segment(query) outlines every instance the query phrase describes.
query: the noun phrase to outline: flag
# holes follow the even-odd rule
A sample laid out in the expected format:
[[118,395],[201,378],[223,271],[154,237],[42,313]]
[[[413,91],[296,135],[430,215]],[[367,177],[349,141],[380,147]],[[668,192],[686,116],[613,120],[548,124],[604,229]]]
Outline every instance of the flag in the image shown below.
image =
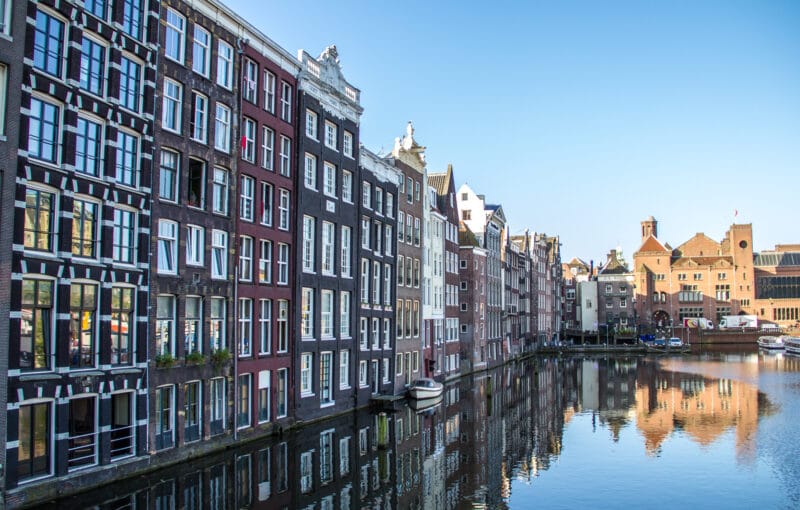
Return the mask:
[[247,139],[245,135],[242,135],[241,140],[241,147],[243,151],[245,151],[247,146]]
[[737,217],[738,215],[738,209],[735,209],[734,217]]

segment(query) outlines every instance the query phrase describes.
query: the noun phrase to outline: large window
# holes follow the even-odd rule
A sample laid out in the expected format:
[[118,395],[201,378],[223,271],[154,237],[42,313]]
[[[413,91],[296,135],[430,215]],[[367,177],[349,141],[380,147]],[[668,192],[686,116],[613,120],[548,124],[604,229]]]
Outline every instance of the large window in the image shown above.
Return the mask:
[[118,98],[121,106],[127,109],[135,112],[139,112],[140,104],[140,93],[142,77],[142,66],[138,63],[122,55],[119,67],[120,75],[119,93]]
[[345,349],[340,351],[340,363],[339,386],[342,390],[350,387],[350,380],[349,375],[350,367],[350,351]]
[[96,397],[80,397],[69,400],[69,430],[67,463],[70,470],[93,465],[97,463],[97,444],[96,403]]
[[211,434],[215,435],[224,431],[225,427],[225,404],[226,398],[225,381],[224,377],[211,379],[210,384],[210,416]]
[[340,338],[349,338],[351,334],[350,329],[350,317],[351,295],[349,291],[342,291],[340,294],[340,313],[339,317],[340,333]]
[[211,275],[212,279],[226,279],[228,271],[227,266],[228,237],[227,232],[220,230],[213,230],[212,233],[211,258],[212,256]]
[[111,395],[111,421],[110,444],[110,455],[112,460],[114,460],[132,455],[134,453],[135,435],[134,415],[135,417],[133,392],[125,392],[115,393]]
[[293,90],[292,86],[285,82],[281,82],[281,119],[289,123],[292,121],[292,116]]
[[275,134],[273,130],[267,126],[263,126],[262,131],[262,155],[261,166],[268,170],[274,170],[274,164]]
[[278,370],[277,404],[277,418],[282,418],[287,416],[288,410],[288,370],[284,368]]
[[323,289],[321,292],[321,338],[333,338],[334,332],[334,294],[332,290],[327,290]]
[[163,45],[166,57],[183,64],[184,57],[185,39],[185,18],[177,12],[170,8],[166,8],[165,21],[166,30],[165,31],[165,39]]
[[317,157],[311,154],[306,153],[304,158],[305,164],[304,183],[306,188],[317,190]]
[[177,256],[178,234],[178,223],[167,220],[159,220],[158,227],[158,272],[168,274],[177,274]]
[[245,221],[251,222],[254,221],[255,184],[254,178],[242,174],[240,184],[240,218]]
[[188,190],[187,204],[192,207],[205,208],[206,165],[205,162],[197,159],[190,159],[189,161],[187,178]]
[[134,295],[135,289],[130,287],[114,286],[111,290],[111,365],[127,365],[133,362],[132,344],[135,317],[134,312]]
[[176,331],[175,322],[175,315],[176,311],[175,304],[175,296],[169,295],[158,295],[156,303],[156,322],[155,329],[156,355],[174,354],[175,350],[175,337]]
[[123,31],[132,37],[138,40],[142,40],[143,17],[142,0],[123,0]]
[[192,67],[194,71],[208,78],[210,69],[211,41],[211,37],[210,33],[199,25],[195,23],[194,30],[193,53],[193,60]]
[[334,244],[335,240],[335,225],[329,222],[323,221],[321,235],[322,239],[321,272],[326,275],[334,275],[334,258],[335,248]]
[[259,306],[260,311],[259,316],[259,354],[270,354],[272,347],[272,300],[268,299],[259,299]]
[[20,328],[19,367],[24,370],[29,369],[36,370],[52,368],[52,344],[53,332],[54,286],[52,281],[39,279],[25,278],[22,281],[22,288]]
[[320,355],[320,401],[322,405],[331,404],[333,403],[333,352],[322,352]]
[[117,183],[133,187],[137,186],[139,162],[139,137],[121,130],[117,134],[116,160],[115,165],[115,175]]
[[[270,399],[271,383],[270,376],[271,374],[269,370],[263,370],[259,372],[258,383],[258,423],[264,423],[270,421],[271,415],[271,397]],[[269,482],[269,459],[267,458],[264,466],[263,467],[266,471],[263,477],[265,482]],[[267,448],[264,452],[270,452]]]
[[182,85],[175,81],[165,78],[163,86],[163,98],[162,121],[162,127],[167,130],[178,133],[181,132],[183,93]]
[[306,396],[311,395],[313,390],[312,383],[313,353],[301,353],[300,374],[300,385],[301,395]]
[[72,243],[72,254],[78,257],[95,258],[97,255],[97,237],[99,221],[98,212],[99,207],[97,203],[77,198],[73,199]]
[[256,104],[257,102],[258,80],[258,66],[255,62],[248,58],[245,58],[243,62],[243,76],[244,74],[242,93],[243,99],[251,103]]
[[258,277],[259,283],[272,283],[272,252],[273,248],[272,241],[266,240],[260,240],[260,252],[258,268]]
[[35,68],[57,77],[62,77],[65,59],[64,50],[65,41],[64,22],[42,11],[36,10],[33,50],[33,64]]
[[256,122],[248,118],[244,118],[242,125],[242,148],[241,155],[242,159],[253,164],[256,162]]
[[186,383],[184,391],[184,441],[187,442],[199,440],[202,435],[202,407],[201,388],[202,384],[199,380]]
[[202,351],[202,298],[198,296],[186,296],[185,301],[184,341],[184,349],[186,354]]
[[26,249],[52,252],[54,248],[54,222],[56,203],[56,194],[47,191],[31,188],[27,188],[26,194],[24,237],[24,245]]
[[52,423],[52,409],[51,402],[43,402],[30,405],[20,405],[18,413],[19,418],[18,423],[19,434],[17,460],[17,474],[19,481],[46,476],[51,474],[53,461],[52,454],[53,442]]
[[36,97],[31,97],[28,130],[28,153],[30,157],[57,164],[59,158],[58,147],[60,136],[60,107],[56,105],[42,100]]
[[281,136],[280,169],[280,173],[282,176],[289,177],[291,176],[291,139],[285,136]]
[[273,220],[273,185],[262,181],[261,186],[261,199],[260,222],[263,225],[268,226],[272,226]]
[[314,320],[314,289],[310,288],[302,288],[301,319],[301,336],[304,338],[311,338],[314,334],[313,324]]
[[343,131],[343,151],[344,155],[353,158],[353,134],[347,131]]
[[79,85],[82,89],[99,96],[102,96],[104,91],[106,48],[94,40],[84,35],[82,40]]
[[277,283],[280,285],[287,285],[289,277],[289,245],[280,242],[278,245],[278,262],[277,260],[278,272]]
[[226,153],[230,152],[231,126],[231,112],[230,108],[220,103],[216,103],[215,130],[215,148]]
[[239,298],[239,305],[238,321],[239,327],[239,349],[238,356],[252,356],[253,304],[253,300],[249,298]]
[[225,299],[220,297],[210,297],[209,335],[210,333],[209,346],[212,351],[218,350],[226,348],[226,336],[225,332],[226,316],[226,306]]
[[97,301],[97,285],[88,283],[73,282],[70,286],[70,333],[69,341],[70,363],[71,368],[83,368],[95,366],[95,353],[97,345],[96,339],[97,331],[96,323]]
[[218,44],[217,73],[216,83],[230,90],[233,84],[233,65],[234,51],[232,46],[224,41],[220,40]]
[[240,236],[239,263],[239,277],[240,281],[252,281],[253,273],[253,259],[254,241],[252,237],[248,236]]
[[192,97],[192,114],[190,130],[192,139],[205,143],[207,138],[208,106],[208,98],[205,96],[196,92],[193,92]]
[[75,135],[76,139],[75,154],[75,171],[93,176],[100,175],[102,154],[102,124],[83,117],[79,117],[77,122]]
[[342,277],[351,277],[352,275],[351,251],[352,231],[350,227],[342,226],[341,229],[341,258],[340,262],[341,268],[340,272]]
[[252,375],[248,373],[239,375],[238,380],[238,399],[239,403],[238,407],[237,426],[240,428],[244,428],[250,426],[251,417],[251,398],[250,398],[252,387]]
[[324,179],[323,186],[323,191],[325,195],[332,197],[336,197],[336,167],[326,161],[323,165],[323,174]]
[[228,171],[222,168],[216,167],[214,170],[212,195],[212,201],[213,213],[228,215],[229,175]]
[[194,266],[203,266],[204,262],[204,254],[205,232],[203,227],[195,225],[187,225],[186,232],[186,264]]
[[180,159],[178,154],[174,152],[166,150],[161,150],[161,159],[159,179],[159,194],[160,198],[173,202],[177,201],[177,188],[179,169],[179,163]]
[[315,254],[316,222],[315,217],[304,215],[303,220],[303,250],[302,254],[303,266],[303,271],[308,272],[314,272],[315,268]]
[[325,135],[324,142],[327,147],[335,150],[337,149],[338,133],[337,125],[332,122],[325,120]]
[[156,388],[155,393],[155,410],[156,414],[155,419],[155,448],[158,450],[168,448],[174,446],[174,431],[175,409],[174,386],[169,385]]
[[289,330],[288,325],[288,313],[289,304],[287,300],[278,300],[277,335],[278,333],[277,351],[280,353],[284,353],[288,351]]
[[279,194],[279,219],[278,228],[281,230],[288,230],[290,220],[289,216],[290,208],[290,192],[284,189],[280,189]]
[[276,78],[273,73],[265,69],[264,71],[263,80],[264,104],[263,106],[265,110],[271,113],[275,113]]

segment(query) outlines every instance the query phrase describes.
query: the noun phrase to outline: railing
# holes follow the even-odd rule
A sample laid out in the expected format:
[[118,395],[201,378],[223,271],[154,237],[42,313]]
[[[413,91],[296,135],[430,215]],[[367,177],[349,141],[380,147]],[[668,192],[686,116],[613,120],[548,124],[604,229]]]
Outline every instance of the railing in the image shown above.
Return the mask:
[[68,459],[68,469],[94,464],[96,460],[96,432],[75,436],[69,438]]
[[118,458],[131,455],[134,453],[134,434],[135,430],[133,425],[121,427],[111,429],[110,450],[110,455],[112,459]]

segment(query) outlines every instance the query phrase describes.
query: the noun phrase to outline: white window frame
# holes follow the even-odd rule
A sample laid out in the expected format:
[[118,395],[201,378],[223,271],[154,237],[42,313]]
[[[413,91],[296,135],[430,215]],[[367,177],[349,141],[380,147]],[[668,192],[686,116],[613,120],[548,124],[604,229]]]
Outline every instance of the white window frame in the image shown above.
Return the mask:
[[336,124],[326,119],[325,124],[325,137],[324,142],[325,146],[333,150],[337,150],[338,128]]
[[352,247],[352,231],[351,227],[343,225],[341,228],[340,273],[342,277],[347,278],[352,277],[352,267],[351,263]]
[[322,289],[321,294],[320,313],[321,311],[320,337],[324,339],[330,339],[334,338],[334,291],[327,289]]
[[315,248],[316,232],[316,218],[308,215],[303,215],[303,245],[302,250],[303,272],[310,273],[314,273],[316,264],[316,252]]
[[226,105],[222,103],[217,103],[215,109],[215,128],[214,145],[216,149],[226,153],[230,153],[231,145],[231,124],[232,118],[231,109]]
[[218,40],[217,69],[216,83],[221,86],[229,90],[232,90],[233,82],[233,69],[234,51],[232,46],[223,40]]
[[208,132],[208,111],[209,101],[207,96],[196,91],[193,91],[192,114],[191,139],[199,142],[206,143]]
[[332,198],[336,198],[336,166],[326,161],[323,164],[323,193],[327,196]]
[[351,305],[351,293],[348,291],[341,291],[340,294],[339,321],[339,334],[342,339],[351,337],[351,319],[350,315]]
[[353,197],[352,194],[353,189],[352,186],[353,180],[351,171],[343,170],[342,173],[342,190],[341,197],[343,201],[352,204]]
[[185,54],[186,21],[185,17],[173,9],[167,8],[164,17],[165,30],[164,51],[165,57],[183,65]]
[[279,171],[280,175],[287,177],[291,177],[291,139],[281,134],[280,159],[280,164]]
[[[192,67],[193,71],[205,77],[209,77],[210,71],[211,44],[212,38],[210,32],[198,24],[194,24],[193,47],[193,60]],[[203,42],[201,37],[205,36],[205,41]],[[202,52],[202,56],[198,57],[199,52]]]
[[164,274],[176,275],[178,270],[177,250],[179,238],[178,223],[174,221],[164,219],[160,219],[158,223],[158,268],[157,273]]
[[268,284],[272,282],[272,256],[273,244],[271,240],[261,239],[259,244],[260,244],[259,264],[258,268],[259,274],[259,283],[263,283]]
[[227,258],[228,246],[228,234],[226,231],[214,229],[212,232],[211,255],[211,279],[227,279],[228,273],[228,262]]
[[353,134],[346,130],[343,130],[343,154],[348,157],[353,158]]
[[263,75],[264,106],[264,110],[273,114],[275,113],[276,75],[265,68]]
[[282,188],[279,191],[279,221],[278,228],[279,230],[288,231],[289,227],[290,219],[289,215],[290,211],[290,191]]
[[162,123],[163,129],[176,133],[181,133],[183,98],[183,85],[176,81],[164,77],[163,86]]
[[332,222],[323,221],[322,225],[321,238],[322,245],[321,248],[321,273],[325,275],[335,275],[335,226]]
[[307,108],[305,118],[305,135],[310,138],[316,141],[318,140],[318,117],[317,113]]
[[253,279],[254,237],[244,235],[240,235],[239,260],[239,280],[243,282],[251,282]]
[[186,231],[186,266],[204,266],[204,261],[205,231],[204,227],[188,223]]
[[240,182],[240,219],[247,222],[253,222],[255,218],[255,179],[247,175],[242,175]]
[[262,151],[261,166],[267,170],[274,171],[275,140],[275,134],[274,130],[267,126],[262,126]]

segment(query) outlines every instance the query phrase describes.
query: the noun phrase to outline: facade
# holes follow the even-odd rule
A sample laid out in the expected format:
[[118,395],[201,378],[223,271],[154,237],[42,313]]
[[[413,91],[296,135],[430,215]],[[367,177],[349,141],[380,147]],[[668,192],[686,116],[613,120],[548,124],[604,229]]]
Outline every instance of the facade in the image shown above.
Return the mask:
[[636,313],[641,324],[649,329],[665,330],[680,324],[684,318],[701,317],[712,319],[716,325],[720,318],[727,315],[750,314],[756,311],[753,305],[756,289],[752,243],[752,224],[732,225],[721,242],[717,242],[700,233],[674,250],[657,239],[657,222],[652,216],[641,223],[642,244],[634,256]]
[[533,313],[533,305],[534,301],[532,293],[532,259],[531,255],[532,237],[528,230],[522,235],[510,236],[510,240],[517,248],[518,304],[518,317],[519,331],[517,341],[519,345],[520,352],[530,352],[535,346],[535,338],[533,334],[535,322],[535,317]]
[[519,355],[522,351],[520,329],[519,298],[519,267],[521,255],[518,246],[510,241],[510,237],[506,236],[503,251],[503,319],[504,349],[511,356]]
[[487,263],[487,251],[480,244],[477,238],[462,221],[459,227],[459,323],[459,340],[462,362],[462,374],[487,369],[488,363],[486,314],[487,308],[486,281]]
[[358,329],[358,348],[353,359],[358,371],[358,406],[366,405],[373,394],[392,394],[394,389],[396,331],[395,327],[396,271],[396,260],[397,242],[394,230],[396,223],[398,187],[401,177],[398,171],[377,155],[361,146],[360,154],[361,192],[360,198],[361,236],[358,249],[359,271],[359,294],[357,311]]
[[754,264],[755,295],[753,302],[753,312],[757,314],[760,321],[776,323],[783,327],[797,326],[800,319],[800,245],[778,245],[772,250],[761,252],[755,255]]
[[301,69],[298,81],[298,114],[299,118],[296,226],[299,239],[296,254],[296,293],[300,294],[296,300],[292,343],[294,372],[292,378],[295,419],[304,421],[342,412],[353,407],[354,399],[359,392],[357,327],[360,263],[357,257],[360,238],[370,232],[362,233],[360,210],[362,190],[359,162],[359,123],[362,110],[359,100],[360,92],[346,81],[342,74],[336,47],[331,45],[316,59],[302,49],[298,54]]
[[423,337],[423,352],[422,356],[424,360],[423,370],[427,377],[441,376],[444,368],[444,353],[445,339],[444,316],[444,276],[441,265],[444,255],[444,239],[443,234],[445,218],[438,209],[435,197],[435,190],[430,186],[425,186],[427,197],[424,221],[422,301]]
[[236,274],[236,402],[236,429],[243,435],[270,432],[275,424],[281,428],[290,421],[291,330],[294,303],[295,251],[296,225],[293,219],[297,167],[294,153],[297,116],[293,109],[299,65],[296,59],[265,36],[241,20],[236,21],[241,24],[240,34],[245,40],[240,45],[241,58],[240,117],[241,144],[237,164],[237,181],[236,248],[238,263]]
[[617,250],[610,250],[606,263],[599,271],[597,277],[598,299],[598,323],[606,330],[606,334],[620,333],[634,328],[637,320],[633,303],[633,284],[634,278],[621,255]]
[[0,82],[21,94],[2,94],[5,136],[0,143],[3,169],[3,196],[14,209],[2,218],[13,218],[13,228],[3,228],[14,240],[3,239],[5,250],[1,275],[10,290],[7,350],[2,357],[8,361],[4,461],[6,500],[10,504],[52,496],[59,490],[54,478],[79,486],[104,482],[142,467],[147,453],[147,311],[148,307],[150,207],[155,98],[158,2],[130,2],[111,10],[104,2],[87,5],[68,2],[4,2],[2,10],[0,61],[16,55],[17,60],[0,65]]
[[425,197],[423,193],[427,172],[424,154],[425,148],[419,145],[414,138],[414,128],[409,122],[404,136],[396,139],[391,155],[386,161],[395,167],[402,176],[398,192],[397,249],[396,331],[397,333],[394,390],[397,395],[403,393],[406,386],[424,373],[420,360],[424,338],[421,333],[422,321],[422,292],[421,288],[423,249],[423,226]]
[[428,174],[428,184],[432,189],[431,198],[433,211],[433,203],[441,220],[441,233],[431,232],[431,239],[441,239],[442,251],[439,260],[434,259],[438,266],[434,265],[434,273],[440,277],[441,290],[439,299],[443,310],[442,325],[443,348],[432,358],[436,363],[435,367],[443,372],[445,378],[453,377],[461,373],[462,350],[460,343],[460,305],[459,300],[460,292],[458,228],[459,219],[456,196],[455,183],[452,165],[448,165],[446,172]]
[[562,330],[568,337],[572,337],[581,331],[581,322],[578,315],[579,303],[577,300],[577,289],[579,282],[588,280],[590,273],[590,266],[578,258],[573,258],[569,263],[562,263],[563,286],[564,304],[562,308]]

